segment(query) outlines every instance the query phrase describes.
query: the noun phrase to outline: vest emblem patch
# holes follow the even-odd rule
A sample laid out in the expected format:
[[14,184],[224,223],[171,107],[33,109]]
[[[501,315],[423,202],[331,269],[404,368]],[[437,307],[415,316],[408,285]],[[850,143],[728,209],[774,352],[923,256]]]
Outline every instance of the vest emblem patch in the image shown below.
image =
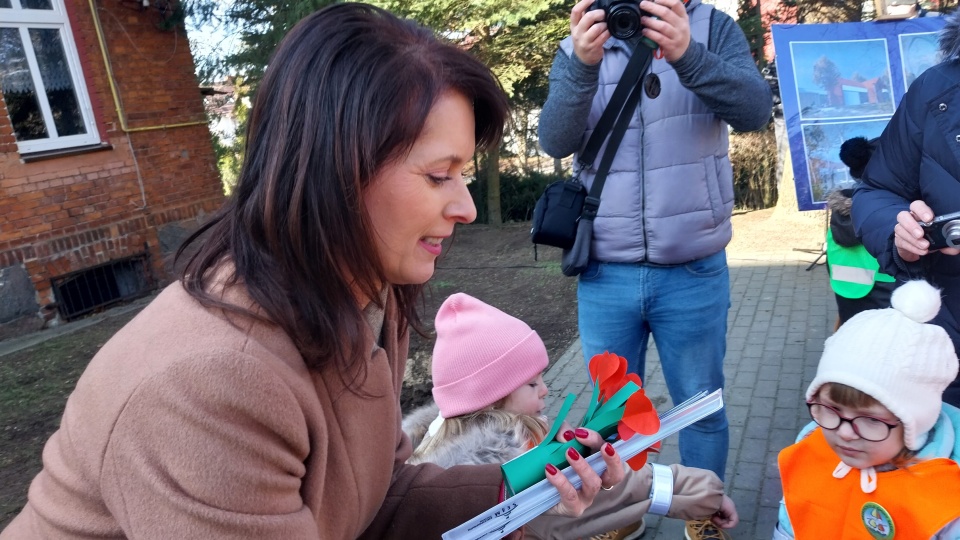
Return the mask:
[[861,509],[861,517],[864,525],[868,533],[878,540],[886,540],[894,538],[895,532],[895,527],[893,519],[887,510],[878,504],[873,502],[866,502]]

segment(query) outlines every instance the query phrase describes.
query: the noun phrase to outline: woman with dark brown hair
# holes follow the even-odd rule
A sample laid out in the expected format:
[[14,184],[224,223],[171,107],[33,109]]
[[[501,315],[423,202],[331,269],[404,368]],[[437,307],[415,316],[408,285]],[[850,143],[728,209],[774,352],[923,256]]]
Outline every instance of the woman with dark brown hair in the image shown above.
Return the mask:
[[[498,465],[443,468],[431,465],[405,465],[412,446],[401,430],[399,397],[408,347],[408,327],[420,328],[414,305],[456,223],[470,223],[477,215],[461,174],[476,149],[498,144],[507,114],[507,101],[492,72],[464,51],[438,40],[427,30],[369,5],[340,3],[305,18],[279,45],[259,86],[249,122],[245,161],[234,193],[221,212],[188,241],[198,246],[180,277],[102,348],[91,362],[68,401],[61,426],[44,448],[42,471],[32,483],[26,507],[0,538],[433,538],[497,503],[503,492]],[[555,469],[545,475],[563,496],[554,512],[579,516],[600,489],[622,481],[620,456],[603,454],[610,470],[599,477],[577,454],[568,460],[584,481],[579,492]]]

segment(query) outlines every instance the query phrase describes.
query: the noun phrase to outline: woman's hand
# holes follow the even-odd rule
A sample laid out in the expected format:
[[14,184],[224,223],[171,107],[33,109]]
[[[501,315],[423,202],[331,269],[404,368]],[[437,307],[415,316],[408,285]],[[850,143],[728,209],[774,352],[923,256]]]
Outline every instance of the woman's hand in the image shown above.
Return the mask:
[[[908,211],[901,211],[897,216],[897,223],[894,228],[894,244],[901,259],[906,262],[916,262],[921,256],[928,255],[929,241],[924,238],[924,233],[919,222],[928,222],[934,219],[935,215],[931,208],[924,201],[918,200],[911,203]],[[960,254],[960,249],[954,248],[943,248],[938,251],[947,255],[955,255]]]
[[561,426],[556,435],[555,438],[557,442],[564,443],[571,441],[575,438],[575,431],[572,425],[565,420],[561,424]]
[[739,520],[738,514],[734,503],[731,498],[724,493],[720,509],[711,517],[711,521],[717,526],[723,529],[729,529],[734,527],[738,524]]
[[625,472],[621,458],[611,444],[603,441],[597,432],[578,427],[574,432],[578,441],[586,446],[599,450],[608,469],[600,476],[586,463],[585,458],[573,448],[568,449],[566,459],[572,468],[582,480],[582,487],[578,491],[557,468],[551,464],[546,465],[546,478],[559,492],[562,501],[546,513],[574,517],[578,517],[590,506],[600,489],[609,489],[624,480]]
[[581,0],[572,8],[570,18],[570,27],[574,53],[581,62],[587,65],[596,65],[602,60],[604,43],[611,37],[604,19],[605,15],[602,9],[588,10],[595,0]]

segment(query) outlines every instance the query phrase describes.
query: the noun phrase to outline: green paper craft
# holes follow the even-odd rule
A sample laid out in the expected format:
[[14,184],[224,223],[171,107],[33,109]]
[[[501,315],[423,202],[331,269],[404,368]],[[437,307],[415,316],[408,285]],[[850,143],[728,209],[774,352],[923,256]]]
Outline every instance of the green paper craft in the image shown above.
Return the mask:
[[600,388],[597,380],[593,380],[593,389],[590,402],[587,410],[584,415],[583,419],[589,419],[593,417],[596,411],[600,404],[599,401],[599,396]]
[[602,404],[591,417],[585,417],[582,427],[588,428],[598,432],[602,438],[606,439],[617,432],[617,424],[622,418],[625,411],[625,405],[628,398],[641,388],[633,382],[629,380],[622,388]]
[[539,445],[519,456],[505,463],[501,467],[506,487],[511,496],[535,484],[545,478],[545,467],[548,462],[558,466],[554,453],[559,452],[560,459],[565,463],[563,455],[567,448],[573,447],[582,452],[583,446],[574,439],[566,443],[561,443],[555,440],[556,435],[566,417],[576,398],[575,394],[568,394],[550,430]]
[[[557,418],[554,422],[549,432],[544,436],[544,441],[554,440],[563,422],[576,399],[575,394],[568,394],[565,399],[563,404],[558,412]],[[544,444],[542,440],[541,445]]]
[[[545,478],[545,468],[548,462],[560,469],[566,468],[569,464],[566,460],[566,451],[573,446],[582,456],[585,447],[575,440],[563,443],[556,440],[556,435],[576,399],[575,394],[568,394],[548,433],[539,445],[519,456],[505,463],[501,466],[506,486],[511,496],[537,483]],[[632,381],[627,382],[621,389],[603,403],[599,402],[599,384],[595,381],[590,405],[580,426],[597,432],[605,439],[617,433],[617,424],[622,419],[626,400],[641,388]]]

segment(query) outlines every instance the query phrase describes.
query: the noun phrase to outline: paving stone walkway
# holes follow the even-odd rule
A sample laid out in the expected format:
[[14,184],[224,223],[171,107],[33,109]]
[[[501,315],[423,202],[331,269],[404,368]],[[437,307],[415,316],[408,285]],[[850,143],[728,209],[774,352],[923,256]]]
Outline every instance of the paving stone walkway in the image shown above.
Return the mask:
[[[733,539],[768,540],[776,522],[781,490],[777,465],[777,452],[793,442],[799,430],[809,419],[802,395],[815,373],[825,338],[831,333],[836,317],[836,305],[823,265],[807,268],[816,256],[801,251],[760,255],[729,254],[732,305],[729,313],[727,351],[724,367],[726,382],[724,400],[730,424],[730,451],[725,475],[727,492],[736,503],[740,518],[740,525],[729,532]],[[548,400],[548,416],[554,417],[568,392],[580,396],[588,386],[581,345],[577,340],[548,370],[544,377],[551,390]],[[672,407],[663,378],[655,346],[651,340],[644,385],[647,394],[662,413]],[[683,521],[649,516],[644,540],[684,539]],[[673,436],[664,441],[661,455],[654,460],[664,463],[679,462],[677,436]],[[580,421],[587,407],[587,398],[579,398],[568,416],[573,424]]]

